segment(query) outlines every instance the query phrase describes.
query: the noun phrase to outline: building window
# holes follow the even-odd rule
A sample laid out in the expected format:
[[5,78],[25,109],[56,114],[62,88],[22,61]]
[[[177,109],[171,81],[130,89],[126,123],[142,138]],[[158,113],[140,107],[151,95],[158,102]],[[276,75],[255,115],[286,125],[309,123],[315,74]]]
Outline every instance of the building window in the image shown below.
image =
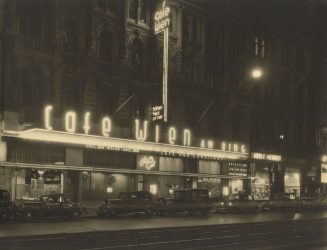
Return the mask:
[[79,41],[80,35],[78,26],[74,21],[70,20],[68,21],[66,21],[63,26],[63,48],[65,52],[73,54],[77,54],[79,51]]
[[97,0],[97,7],[105,11],[105,10],[109,10],[111,12],[115,13],[117,10],[117,0]]
[[117,87],[116,86],[108,85],[99,85],[97,89],[97,104],[98,108],[97,108],[99,116],[100,115],[112,115],[115,111],[117,107],[118,103],[119,92]]
[[102,30],[99,36],[99,43],[98,48],[99,58],[104,61],[109,62],[113,62],[114,60],[114,52],[113,54],[114,48],[114,41],[112,32],[107,29],[103,29],[105,30]]
[[265,45],[265,40],[261,39],[257,37],[255,37],[254,40],[254,54],[257,56],[261,56],[259,57],[265,58],[265,49],[266,43]]
[[131,45],[130,58],[130,62],[132,67],[138,70],[139,70],[143,69],[144,63],[144,48],[143,44],[140,39],[136,38],[137,39],[134,39]]
[[146,0],[129,0],[128,5],[128,17],[131,19],[135,20],[136,22],[147,23],[147,4],[148,4]]
[[42,12],[41,8],[43,3],[39,0],[24,1],[22,0],[18,2],[18,5],[19,31],[22,35],[27,36],[33,38],[39,39],[41,38],[42,26]]
[[82,93],[80,85],[77,80],[72,79],[70,78],[66,78],[62,83],[62,104],[63,110],[71,109],[77,111],[81,108],[81,102],[80,97]]

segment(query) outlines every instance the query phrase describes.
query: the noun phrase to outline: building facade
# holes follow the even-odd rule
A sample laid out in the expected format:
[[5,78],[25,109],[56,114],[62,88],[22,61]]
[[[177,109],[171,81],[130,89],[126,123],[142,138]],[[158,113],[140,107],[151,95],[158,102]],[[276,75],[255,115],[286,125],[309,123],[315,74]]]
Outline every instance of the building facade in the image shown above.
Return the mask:
[[[154,13],[162,7],[161,1],[132,0],[46,1],[1,0],[1,166],[0,185],[12,192],[13,198],[36,197],[51,192],[64,192],[74,200],[101,200],[107,197],[117,197],[120,191],[148,190],[158,197],[173,195],[174,190],[195,187],[209,188],[212,198],[239,192],[251,192],[259,199],[266,199],[279,192],[295,192],[297,196],[316,193],[319,180],[319,153],[317,139],[319,128],[316,98],[322,81],[320,58],[321,43],[317,38],[320,19],[323,15],[319,4],[310,4],[300,7],[285,5],[282,11],[296,13],[284,21],[282,13],[275,16],[273,10],[279,6],[271,1],[260,5],[255,1],[248,4],[208,1],[167,1],[170,11],[168,71],[168,123],[152,121],[153,108],[162,104],[163,35],[154,33]],[[255,80],[247,75],[254,67],[261,68],[264,73],[262,78]],[[313,181],[312,172],[316,166],[317,170]],[[307,14],[301,13],[303,9],[310,10]],[[296,29],[300,21],[302,29]]]

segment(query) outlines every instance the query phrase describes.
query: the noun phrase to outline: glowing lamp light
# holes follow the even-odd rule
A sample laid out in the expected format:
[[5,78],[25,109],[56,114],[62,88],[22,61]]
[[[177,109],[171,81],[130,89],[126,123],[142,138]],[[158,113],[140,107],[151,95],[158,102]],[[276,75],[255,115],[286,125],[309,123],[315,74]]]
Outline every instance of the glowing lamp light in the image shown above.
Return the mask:
[[150,193],[154,195],[158,194],[157,193],[157,185],[153,184],[151,185],[150,186]]
[[254,69],[252,72],[252,77],[254,78],[258,78],[262,77],[262,71],[259,69]]
[[228,196],[229,194],[229,187],[225,186],[223,188],[223,194],[224,196]]
[[169,194],[172,195],[174,194],[174,190],[173,189],[169,189]]
[[113,193],[113,188],[111,187],[107,187],[107,193]]

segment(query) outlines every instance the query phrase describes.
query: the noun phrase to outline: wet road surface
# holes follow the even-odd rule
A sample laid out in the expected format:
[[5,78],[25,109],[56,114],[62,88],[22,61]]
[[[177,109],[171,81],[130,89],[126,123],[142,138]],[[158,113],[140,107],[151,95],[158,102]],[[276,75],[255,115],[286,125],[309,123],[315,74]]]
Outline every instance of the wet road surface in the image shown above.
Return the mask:
[[151,217],[149,218],[142,215],[134,216],[124,216],[113,218],[81,218],[80,220],[72,221],[63,221],[60,219],[51,219],[29,222],[24,222],[0,223],[0,237],[9,237],[26,236],[69,233],[92,232],[112,231],[138,229],[149,229],[177,227],[216,225],[247,223],[270,222],[278,221],[282,222],[289,221],[312,220],[321,219],[327,219],[327,211],[311,211],[313,212],[296,213],[292,212],[282,213],[268,212],[253,214],[229,214],[225,213],[221,214],[211,214],[207,217],[195,216],[188,216],[184,215],[173,217]]

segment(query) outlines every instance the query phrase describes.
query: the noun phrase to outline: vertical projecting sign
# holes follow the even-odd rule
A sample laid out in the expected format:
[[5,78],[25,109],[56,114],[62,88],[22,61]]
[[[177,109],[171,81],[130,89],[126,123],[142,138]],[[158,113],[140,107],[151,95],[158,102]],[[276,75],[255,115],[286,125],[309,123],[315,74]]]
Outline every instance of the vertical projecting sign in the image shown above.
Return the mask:
[[155,34],[159,34],[163,31],[164,40],[163,43],[163,78],[162,95],[162,99],[164,110],[164,121],[167,122],[168,108],[168,61],[169,31],[168,29],[170,24],[170,20],[169,16],[170,12],[170,8],[166,6],[166,1],[163,1],[162,5],[162,9],[157,11],[154,16],[155,22]]

